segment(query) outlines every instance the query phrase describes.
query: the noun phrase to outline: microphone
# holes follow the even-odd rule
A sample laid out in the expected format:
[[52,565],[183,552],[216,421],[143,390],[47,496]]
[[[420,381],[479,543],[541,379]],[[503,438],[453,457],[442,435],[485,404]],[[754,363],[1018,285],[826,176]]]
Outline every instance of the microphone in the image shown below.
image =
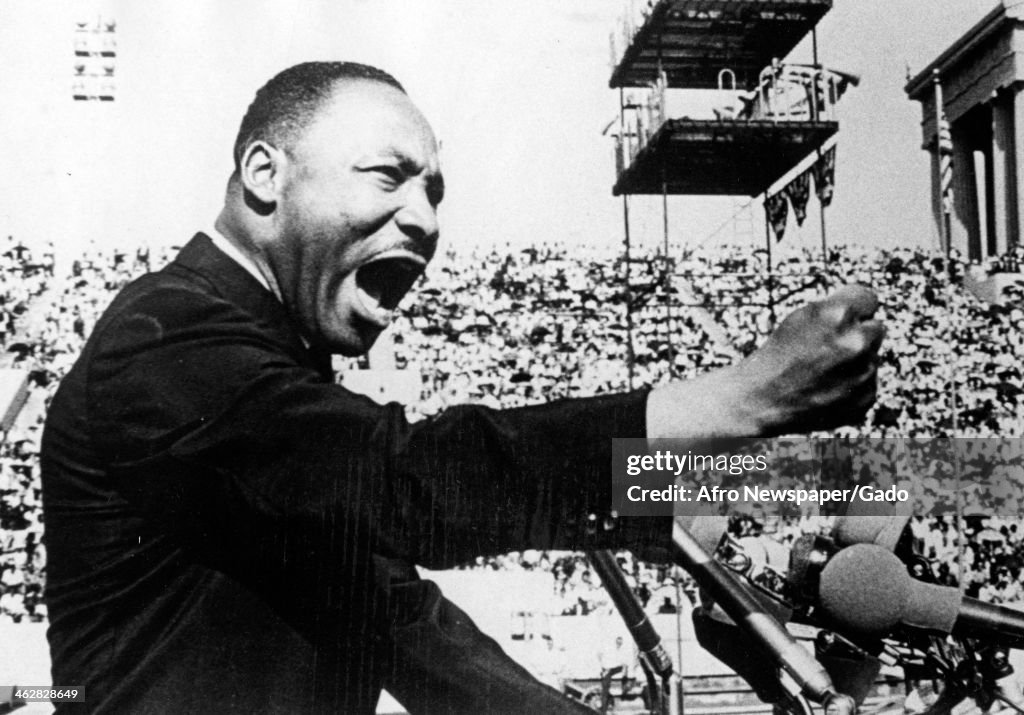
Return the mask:
[[600,578],[602,583],[623,619],[641,654],[646,657],[657,674],[663,677],[671,676],[673,669],[673,664],[658,635],[628,583],[611,552],[606,550],[589,552],[588,558]]
[[860,635],[880,637],[897,625],[985,640],[1010,647],[1024,647],[1024,613],[962,596],[956,588],[924,583],[911,578],[902,562],[889,549],[873,544],[855,544],[839,551],[825,566],[820,575],[819,599],[822,610],[839,627]]
[[912,505],[909,501],[904,503],[870,502],[855,501],[851,503],[845,514],[836,519],[831,535],[833,540],[840,548],[857,544],[875,544],[894,552],[907,523],[911,517]]
[[673,540],[679,561],[701,586],[708,590],[714,599],[735,622],[745,628],[753,640],[774,658],[777,664],[788,673],[804,692],[819,701],[830,701],[836,697],[836,690],[826,670],[810,653],[797,643],[784,627],[768,613],[755,598],[724,566],[713,560],[701,544],[676,520],[673,531]]
[[859,544],[874,544],[885,548],[890,551],[894,551],[909,519],[909,515],[905,517],[901,515],[886,516],[880,515],[859,515],[838,517],[832,531],[832,538],[839,547],[843,547]]

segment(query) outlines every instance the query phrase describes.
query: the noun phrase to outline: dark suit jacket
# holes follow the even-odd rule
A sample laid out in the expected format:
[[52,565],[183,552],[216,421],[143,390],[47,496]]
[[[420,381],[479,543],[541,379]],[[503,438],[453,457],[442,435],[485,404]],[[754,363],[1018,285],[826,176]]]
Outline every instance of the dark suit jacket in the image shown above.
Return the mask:
[[[609,545],[586,536],[585,517],[609,508],[610,438],[644,434],[645,394],[639,393],[503,411],[467,406],[410,426],[398,404],[380,406],[333,383],[327,355],[306,348],[278,300],[200,233],[171,265],[124,288],[100,320],[75,366],[63,381],[49,411],[42,456],[53,683],[85,686],[89,712],[372,712],[383,684],[413,712],[571,712],[551,690],[537,684],[428,582],[417,579],[412,563],[443,568],[482,555],[526,548],[583,548]],[[642,541],[654,530],[651,521],[624,521],[616,542]]]

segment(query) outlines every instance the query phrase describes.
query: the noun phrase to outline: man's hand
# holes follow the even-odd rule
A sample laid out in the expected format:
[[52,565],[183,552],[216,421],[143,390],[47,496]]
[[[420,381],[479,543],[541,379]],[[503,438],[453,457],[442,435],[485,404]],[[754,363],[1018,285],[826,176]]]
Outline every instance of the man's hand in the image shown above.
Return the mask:
[[873,317],[879,303],[873,292],[863,286],[847,285],[822,301],[810,304],[790,314],[761,347],[739,366],[752,377],[751,399],[754,405],[760,407],[764,428],[767,433],[801,432],[859,422],[875,400],[877,359],[878,350],[884,336],[884,327]]
[[885,332],[881,322],[873,318],[879,302],[872,291],[862,286],[847,285],[822,301],[806,305],[788,316],[760,348],[738,364],[692,381],[675,383],[653,390],[648,401],[648,438],[714,439],[724,437],[761,436],[825,429],[859,422],[875,400],[877,354]]

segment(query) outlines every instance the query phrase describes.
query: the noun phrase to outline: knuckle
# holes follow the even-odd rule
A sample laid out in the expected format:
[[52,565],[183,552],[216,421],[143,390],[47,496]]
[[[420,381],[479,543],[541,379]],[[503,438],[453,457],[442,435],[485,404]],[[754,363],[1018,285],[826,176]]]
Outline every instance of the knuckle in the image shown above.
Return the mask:
[[870,321],[863,324],[863,328],[867,335],[869,343],[876,352],[881,345],[885,337],[886,333],[884,325],[879,321]]
[[848,357],[851,359],[859,358],[869,351],[870,341],[867,335],[862,331],[856,331],[849,335],[845,342],[847,349]]
[[812,304],[816,307],[813,315],[816,321],[830,328],[834,328],[842,324],[846,311],[846,305],[834,301],[828,301]]
[[844,325],[852,322],[856,318],[856,314],[853,305],[849,303],[844,303],[836,307],[831,313],[832,323],[836,326]]

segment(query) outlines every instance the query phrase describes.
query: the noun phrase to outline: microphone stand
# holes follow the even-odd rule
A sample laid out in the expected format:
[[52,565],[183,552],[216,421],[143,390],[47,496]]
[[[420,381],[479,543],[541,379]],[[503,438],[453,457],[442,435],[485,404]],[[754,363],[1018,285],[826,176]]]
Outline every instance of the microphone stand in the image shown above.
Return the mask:
[[703,588],[709,592],[720,607],[734,622],[765,650],[772,654],[786,676],[782,681],[804,713],[811,712],[805,696],[825,705],[825,715],[853,715],[856,711],[856,702],[849,696],[838,692],[824,668],[813,656],[800,646],[784,627],[766,611],[751,593],[723,566],[714,560],[688,531],[676,522],[673,529],[673,541],[679,562]]
[[588,552],[588,558],[624,622],[639,650],[642,663],[648,682],[650,712],[654,715],[683,715],[683,694],[681,677],[674,669],[671,659],[638,599],[629,586],[622,571],[611,552],[607,550]]
[[[782,672],[780,679],[788,696],[785,706],[798,715],[813,715],[808,698],[824,705],[824,715],[856,715],[856,703],[852,697],[838,692],[824,667],[793,638],[789,633],[726,568],[714,560],[694,537],[677,522],[673,529],[673,540],[678,561],[703,589],[709,592],[725,613],[750,637],[773,656]],[[588,557],[638,648],[649,686],[651,715],[683,715],[682,678],[674,669],[671,659],[611,552],[602,550],[588,553]]]
[[984,682],[990,686],[989,691],[993,699],[1001,702],[1019,713],[1024,713],[1024,694],[1019,683],[1014,679],[1014,668],[1010,665],[1007,650],[1000,647],[993,647],[983,653],[980,670],[984,678]]

